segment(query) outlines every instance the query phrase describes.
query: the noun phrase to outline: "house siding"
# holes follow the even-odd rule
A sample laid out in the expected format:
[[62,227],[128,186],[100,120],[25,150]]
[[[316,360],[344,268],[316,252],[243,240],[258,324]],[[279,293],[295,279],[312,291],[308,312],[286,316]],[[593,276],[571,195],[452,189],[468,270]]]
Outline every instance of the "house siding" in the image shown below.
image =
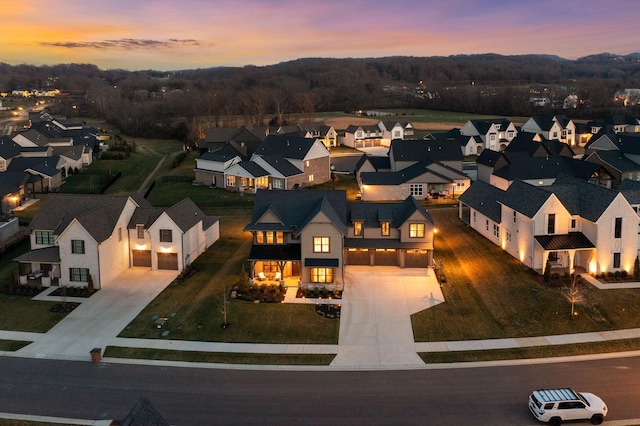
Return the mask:
[[[99,245],[82,225],[74,220],[59,237],[57,241],[59,247],[61,271],[59,285],[70,287],[83,287],[88,284],[84,282],[71,281],[69,268],[88,268],[96,289],[100,288],[102,281],[100,272]],[[72,253],[71,240],[84,240],[85,254],[76,254]]]

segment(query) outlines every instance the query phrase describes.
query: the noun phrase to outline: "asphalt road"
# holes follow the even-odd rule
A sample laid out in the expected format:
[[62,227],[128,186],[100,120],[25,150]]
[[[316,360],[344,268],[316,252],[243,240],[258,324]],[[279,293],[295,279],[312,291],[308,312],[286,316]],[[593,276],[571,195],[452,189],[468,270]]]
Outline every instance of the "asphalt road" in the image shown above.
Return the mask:
[[122,419],[140,397],[145,394],[171,424],[182,425],[245,424],[334,424],[533,425],[538,424],[528,412],[526,402],[530,391],[536,388],[567,386],[596,393],[608,403],[610,412],[606,420],[640,419],[640,357],[581,362],[474,368],[363,372],[231,370],[190,368],[61,361],[0,357],[0,412],[89,419]]

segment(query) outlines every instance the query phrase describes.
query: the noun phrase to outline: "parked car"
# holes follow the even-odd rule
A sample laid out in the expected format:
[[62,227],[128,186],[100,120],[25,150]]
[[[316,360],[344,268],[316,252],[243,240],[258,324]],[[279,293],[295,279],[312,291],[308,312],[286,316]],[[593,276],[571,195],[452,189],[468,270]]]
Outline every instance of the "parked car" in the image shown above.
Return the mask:
[[535,418],[540,421],[547,422],[553,426],[559,426],[563,421],[584,420],[589,420],[594,424],[601,424],[608,411],[606,404],[598,397],[591,393],[581,392],[577,392],[569,388],[561,388],[557,389],[541,389],[533,391],[529,398],[528,406]]

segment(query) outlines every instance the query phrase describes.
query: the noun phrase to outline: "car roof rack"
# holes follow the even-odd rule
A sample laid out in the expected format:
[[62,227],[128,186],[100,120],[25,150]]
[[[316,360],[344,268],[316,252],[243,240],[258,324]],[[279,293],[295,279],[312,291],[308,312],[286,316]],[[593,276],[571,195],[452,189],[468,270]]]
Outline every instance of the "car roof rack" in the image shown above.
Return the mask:
[[561,388],[557,389],[540,389],[536,391],[538,395],[545,402],[559,401],[576,400],[580,399],[576,393],[570,388]]

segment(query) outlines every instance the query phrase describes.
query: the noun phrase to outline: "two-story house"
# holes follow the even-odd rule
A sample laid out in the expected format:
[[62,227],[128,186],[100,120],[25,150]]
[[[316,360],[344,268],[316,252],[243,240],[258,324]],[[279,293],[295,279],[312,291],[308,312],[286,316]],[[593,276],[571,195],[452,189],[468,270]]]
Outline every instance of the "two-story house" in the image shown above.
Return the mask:
[[41,207],[29,226],[31,250],[15,259],[19,264],[19,272],[21,283],[40,283],[44,286],[54,285],[86,287],[90,277],[97,290],[128,268],[136,266],[157,269],[181,270],[195,259],[219,238],[219,221],[217,217],[207,216],[188,198],[168,208],[154,208],[139,195],[121,196],[61,194],[50,194],[42,203]]
[[520,181],[514,181],[505,191],[480,181],[475,182],[468,191],[459,198],[459,216],[474,229],[529,267],[539,273],[543,273],[547,263],[553,268],[559,268],[572,273],[576,270],[595,274],[625,270],[631,272],[638,253],[638,241],[637,230],[640,223],[640,218],[623,193],[589,183],[567,175],[558,176],[551,186],[536,186]]
[[479,120],[469,120],[460,130],[460,136],[479,136],[482,142],[482,146],[478,146],[476,150],[476,154],[480,154],[482,150],[487,149],[495,151],[501,151],[505,149],[513,138],[517,136],[518,132],[513,123],[506,119],[502,118]]
[[548,140],[558,140],[571,146],[576,146],[576,127],[573,121],[564,115],[540,115],[538,116],[534,116],[525,122],[521,128],[522,133],[523,132],[538,134]]
[[257,191],[251,221],[244,229],[252,233],[253,242],[249,258],[252,281],[260,280],[264,277],[299,286],[332,285],[343,287],[345,268],[349,265],[390,265],[402,267],[429,267],[432,262],[434,223],[428,212],[411,197],[402,202],[390,203],[379,203],[347,202],[345,191],[300,190],[296,191]]
[[392,140],[397,139],[413,139],[414,133],[414,129],[411,122],[403,121],[382,120],[378,123],[378,127],[382,130],[382,146],[389,146]]
[[382,129],[376,125],[349,125],[345,131],[344,135],[339,138],[340,144],[346,146],[357,149],[362,148],[377,147],[382,146],[384,135],[384,133]]

